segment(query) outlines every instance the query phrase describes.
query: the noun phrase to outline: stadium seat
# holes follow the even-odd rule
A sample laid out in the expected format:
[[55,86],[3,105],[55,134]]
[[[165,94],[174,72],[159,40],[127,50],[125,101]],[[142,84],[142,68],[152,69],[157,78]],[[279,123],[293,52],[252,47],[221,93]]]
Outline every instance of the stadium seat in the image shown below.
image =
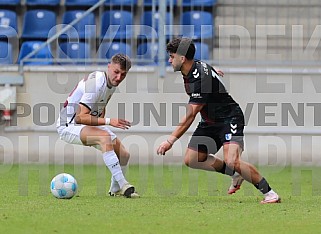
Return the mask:
[[182,6],[186,7],[201,6],[213,6],[217,4],[217,0],[182,0]]
[[101,38],[104,39],[128,39],[132,38],[133,31],[131,26],[134,23],[133,18],[133,13],[128,11],[122,10],[113,10],[109,11],[105,11],[101,19]]
[[115,54],[120,53],[128,55],[130,58],[131,56],[131,49],[130,45],[127,44],[122,42],[102,42],[98,50],[98,55],[100,59],[109,59]]
[[[27,61],[23,64],[34,65],[48,65],[53,63],[52,57],[53,58],[50,48],[48,47],[50,46],[46,46],[33,56],[30,58],[41,59],[45,59],[42,61]],[[23,42],[21,47],[18,59],[18,63],[19,65],[20,61],[30,53],[41,46],[42,43],[45,43],[41,41],[26,41],[28,42]]]
[[25,39],[47,39],[48,37],[49,31],[52,35],[55,33],[54,28],[52,31],[51,29],[56,26],[56,15],[54,12],[46,10],[30,10],[25,13],[23,23],[22,38]]
[[197,60],[209,60],[209,46],[207,44],[199,42],[195,42],[197,43],[194,43],[196,48],[196,50],[194,58]]
[[[157,57],[158,49],[158,45],[157,43],[153,44],[149,42],[145,43],[142,43],[138,45],[137,52],[137,57],[138,61],[137,64],[140,65],[157,65],[158,63],[158,55]],[[139,61],[140,60],[142,61]]]
[[[153,4],[153,0],[144,0],[144,6],[152,6]],[[176,6],[177,2],[177,0],[172,0],[173,2],[173,6]],[[170,0],[166,0],[167,7],[169,4],[170,6]],[[156,6],[160,5],[159,4],[159,0],[156,0]]]
[[26,5],[29,6],[58,6],[60,4],[60,0],[26,0]]
[[12,53],[13,55],[12,48],[11,44],[6,42],[0,41],[0,65],[8,64],[12,64],[13,62],[13,58]]
[[3,6],[11,5],[12,6],[19,5],[20,4],[20,0],[0,0],[0,5]]
[[87,59],[91,57],[90,54],[90,47],[88,43],[82,42],[77,43],[67,42],[63,42],[59,44],[58,53],[58,57],[64,59],[69,59],[69,61],[64,62],[60,62],[61,64],[65,63],[80,64],[90,63],[92,62],[82,61],[75,61],[73,60],[82,59]]
[[[143,36],[147,39],[151,39],[153,34],[153,32],[157,34],[154,35],[155,38],[158,38],[158,26],[160,14],[158,12],[154,13],[152,12],[154,11],[146,11],[142,14],[140,23],[141,25],[140,35],[141,37]],[[171,25],[171,21],[170,20],[171,15],[168,11],[166,14],[165,25]],[[153,23],[153,17],[154,19],[154,26]],[[170,35],[165,36],[168,38],[169,36]]]
[[[77,38],[81,39],[92,38],[96,36],[95,28],[89,26],[91,25],[95,25],[95,17],[93,13],[90,13],[73,26],[75,30],[69,30],[63,34],[62,33],[61,38],[67,38],[67,34],[69,39],[73,38],[73,39]],[[85,11],[81,10],[75,10],[71,11],[66,11],[63,15],[63,24],[69,24],[74,20],[81,17],[82,15]]]
[[65,0],[65,6],[92,6],[98,2],[98,0]]
[[181,33],[183,36],[190,37],[194,39],[203,39],[212,38],[214,37],[214,33],[213,17],[211,13],[203,11],[187,11],[182,14],[181,19],[181,24],[182,26]]
[[137,4],[137,0],[106,0],[105,3],[105,5],[114,5],[125,6],[129,6],[136,5]]
[[10,10],[0,10],[0,38],[9,37],[7,38],[18,36],[17,27],[17,17],[16,13]]

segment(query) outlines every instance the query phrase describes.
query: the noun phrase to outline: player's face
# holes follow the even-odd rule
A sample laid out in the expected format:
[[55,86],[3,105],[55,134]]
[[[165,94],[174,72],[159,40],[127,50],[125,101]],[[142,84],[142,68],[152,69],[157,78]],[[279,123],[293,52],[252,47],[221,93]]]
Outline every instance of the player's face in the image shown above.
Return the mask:
[[169,60],[168,60],[169,62],[172,66],[174,71],[177,72],[175,71],[180,71],[182,66],[184,56],[182,56],[176,53],[170,53],[169,56]]
[[125,78],[127,74],[127,71],[121,69],[119,64],[114,63],[110,63],[109,65],[108,63],[108,73],[109,85],[114,86],[112,87],[117,87]]

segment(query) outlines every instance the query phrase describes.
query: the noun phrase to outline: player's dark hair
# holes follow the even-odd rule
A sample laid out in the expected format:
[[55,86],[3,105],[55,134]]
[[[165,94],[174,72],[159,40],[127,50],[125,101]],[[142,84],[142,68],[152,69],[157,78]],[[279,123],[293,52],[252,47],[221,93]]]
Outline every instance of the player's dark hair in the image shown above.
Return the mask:
[[183,37],[181,38],[179,37],[174,39],[168,43],[166,49],[168,53],[176,53],[184,56],[189,60],[190,60],[194,59],[195,51],[195,46],[193,40],[189,38]]
[[127,55],[123,54],[115,54],[111,59],[112,63],[119,64],[121,69],[124,70],[129,71],[129,70],[131,67],[131,61],[129,57]]

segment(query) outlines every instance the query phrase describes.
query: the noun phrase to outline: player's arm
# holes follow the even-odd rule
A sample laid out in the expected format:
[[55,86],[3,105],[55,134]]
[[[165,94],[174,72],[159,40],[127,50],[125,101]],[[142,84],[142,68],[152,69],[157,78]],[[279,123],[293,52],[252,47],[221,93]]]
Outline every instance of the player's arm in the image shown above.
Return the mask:
[[75,117],[75,121],[77,124],[81,124],[93,126],[104,125],[106,124],[106,122],[105,118],[101,117],[92,116],[90,113],[91,112],[90,108],[86,105],[82,103],[81,102],[78,106],[78,108]]
[[177,128],[176,128],[168,139],[162,143],[160,145],[157,150],[157,154],[159,154],[163,155],[172,147],[176,140],[178,140],[188,129],[191,125],[195,119],[196,115],[201,111],[204,105],[205,104],[188,104],[187,107],[187,112],[185,116],[182,119],[180,123]]
[[215,70],[219,76],[223,77],[224,76],[224,72],[222,70],[215,67],[214,68]]
[[122,119],[106,118],[104,117],[104,113],[99,117],[94,116],[90,114],[90,109],[84,104],[80,103],[75,116],[75,121],[77,124],[81,124],[93,126],[106,125],[110,125],[114,127],[124,129],[128,129],[130,126],[130,122],[126,120]]

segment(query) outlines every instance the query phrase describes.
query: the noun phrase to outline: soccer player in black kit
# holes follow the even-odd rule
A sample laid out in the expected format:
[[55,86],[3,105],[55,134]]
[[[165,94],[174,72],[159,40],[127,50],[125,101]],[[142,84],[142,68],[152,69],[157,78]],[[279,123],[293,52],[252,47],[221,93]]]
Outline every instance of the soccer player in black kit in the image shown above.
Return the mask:
[[[182,119],[178,127],[175,129],[167,140],[161,143],[157,150],[157,153],[163,155],[172,148],[173,144],[184,134],[193,122],[199,112],[201,116],[201,121],[193,134],[186,151],[184,161],[187,166],[192,168],[218,172],[232,177],[232,184],[228,191],[229,195],[235,193],[240,187],[244,179],[254,185],[264,196],[261,204],[275,203],[279,203],[281,200],[277,193],[272,190],[265,178],[261,176],[257,169],[252,165],[241,160],[241,156],[244,145],[243,140],[244,118],[243,113],[239,105],[233,99],[226,90],[220,78],[222,72],[201,61],[194,60],[195,46],[191,38],[175,38],[167,44],[166,50],[169,54],[169,62],[175,71],[181,71],[183,76],[186,93],[190,96],[186,114]],[[214,155],[223,146],[223,161]]]

